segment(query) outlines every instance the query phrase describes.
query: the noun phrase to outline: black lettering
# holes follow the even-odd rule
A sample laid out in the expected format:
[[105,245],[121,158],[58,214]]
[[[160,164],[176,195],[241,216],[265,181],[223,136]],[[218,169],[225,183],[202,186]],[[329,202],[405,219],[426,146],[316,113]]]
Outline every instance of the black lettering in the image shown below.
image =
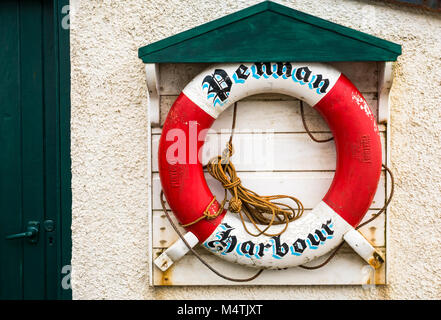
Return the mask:
[[286,243],[281,243],[280,240],[280,236],[281,235],[272,237],[275,243],[275,247],[274,254],[280,257],[282,257],[286,255],[288,253],[289,247]]
[[267,244],[261,243],[257,246],[259,246],[257,254],[259,257],[263,257],[264,256],[264,252],[265,248],[270,248],[271,246],[271,244]]
[[317,239],[313,236],[315,235],[310,233],[307,238],[308,238],[313,246],[318,246],[320,244],[320,240],[315,240]]
[[268,76],[272,75],[271,65],[272,64],[268,62],[264,63],[257,62],[255,63],[256,67],[256,73],[260,76],[264,75],[263,74],[263,66],[265,66],[265,72]]
[[327,224],[322,224],[322,227],[328,235],[333,235],[334,233],[334,231],[329,228],[329,224],[330,225],[332,221],[330,220],[329,220],[325,223]]
[[238,79],[245,80],[249,77],[249,74],[244,74],[246,73],[248,69],[245,65],[241,64],[235,72],[235,75],[236,73]]
[[307,67],[302,67],[298,69],[297,70],[295,75],[297,79],[298,80],[305,82],[309,82],[309,78],[311,75],[311,70]]
[[242,253],[250,255],[254,255],[254,249],[255,245],[254,243],[250,241],[245,241],[247,242],[242,243],[240,249]]
[[233,251],[237,243],[237,238],[234,236],[230,236],[231,232],[234,228],[225,223],[221,224],[227,228],[223,231],[219,233],[221,237],[222,238],[207,242],[207,246],[210,248],[216,248],[217,251],[222,251],[230,244],[228,248],[225,252],[226,253]]
[[[285,74],[286,77],[291,77],[292,73],[292,66],[288,61],[287,63],[277,62],[277,68],[276,72],[278,76],[281,76]],[[285,66],[286,71],[283,71],[283,70]]]
[[213,93],[215,95],[214,99],[219,98],[222,102],[227,99],[232,86],[232,82],[229,76],[224,70],[220,69],[216,69],[212,75],[208,75],[203,79],[202,86],[206,83],[208,84],[208,94]]
[[320,241],[325,241],[326,239],[326,238],[323,234],[321,230],[315,230],[315,234],[319,237]]
[[303,253],[306,248],[306,243],[304,239],[300,239],[300,238],[296,240],[293,245],[294,249],[295,252],[300,254]]
[[320,91],[321,93],[325,93],[330,83],[328,79],[323,79],[322,75],[318,74],[320,75],[316,75],[316,78],[312,85],[314,89],[315,88],[316,89],[320,87]]

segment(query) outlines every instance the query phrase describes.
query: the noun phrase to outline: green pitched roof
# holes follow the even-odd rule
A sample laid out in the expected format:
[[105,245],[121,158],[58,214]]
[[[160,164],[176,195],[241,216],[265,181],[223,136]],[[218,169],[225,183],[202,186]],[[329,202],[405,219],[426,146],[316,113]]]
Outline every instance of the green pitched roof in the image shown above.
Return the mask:
[[401,53],[401,46],[395,43],[384,40],[359,31],[336,24],[269,1],[266,1],[237,12],[140,48],[138,54],[144,63],[219,62],[291,61],[395,61]]

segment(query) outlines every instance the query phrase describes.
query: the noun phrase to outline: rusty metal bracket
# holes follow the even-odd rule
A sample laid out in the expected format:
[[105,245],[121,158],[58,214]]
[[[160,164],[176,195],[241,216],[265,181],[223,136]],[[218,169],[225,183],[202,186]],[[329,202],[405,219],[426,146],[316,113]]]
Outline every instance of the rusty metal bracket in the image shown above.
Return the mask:
[[379,269],[384,262],[384,259],[379,251],[375,249],[375,248],[360,232],[355,229],[352,229],[346,233],[343,237],[350,247],[353,248],[356,253],[366,261],[370,265],[375,269]]
[[[157,258],[156,258],[154,262],[157,267],[163,272],[167,270],[171,265],[179,260],[186,254],[191,250],[186,246],[186,245],[182,239],[179,239],[165,251]],[[198,238],[191,232],[187,232],[184,236],[185,239],[192,248],[196,246],[199,242]]]

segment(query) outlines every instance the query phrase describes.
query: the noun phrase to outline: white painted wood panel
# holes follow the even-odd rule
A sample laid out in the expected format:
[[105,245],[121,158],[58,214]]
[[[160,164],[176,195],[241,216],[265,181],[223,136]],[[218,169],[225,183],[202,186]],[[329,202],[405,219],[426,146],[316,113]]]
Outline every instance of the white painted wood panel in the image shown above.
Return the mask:
[[[211,129],[217,131],[224,129],[230,129],[232,124],[233,116],[233,109],[234,108],[230,107],[221,114],[216,120],[213,125]],[[164,124],[167,114],[175,100],[176,100],[177,96],[162,96],[160,104],[161,108],[160,115],[161,126]],[[158,130],[154,131],[158,133]],[[160,128],[159,131],[160,133]]]
[[[300,114],[300,101],[291,97],[275,94],[263,94],[247,97],[228,109],[214,122],[213,129],[214,133],[208,135],[203,162],[222,151],[229,136],[235,107],[237,112],[236,131],[234,142],[236,152],[232,159],[245,186],[261,194],[288,194],[300,198],[306,209],[305,216],[322,199],[331,184],[335,168],[335,153],[334,142],[319,144],[313,142],[307,135],[303,126]],[[351,250],[346,244],[328,266],[317,270],[306,270],[299,268],[265,271],[261,276],[249,283],[237,283],[223,280],[208,270],[190,253],[164,274],[150,262],[152,275],[151,284],[156,285],[319,285],[327,284],[360,285],[369,283],[386,284],[386,265],[372,276],[368,265]],[[151,131],[152,154],[151,185],[152,199],[152,209],[150,213],[152,260],[176,240],[177,236],[162,212],[159,197],[161,187],[157,169],[157,151],[161,128],[153,127]],[[161,64],[159,68],[160,124],[162,125],[172,104],[185,86],[194,76],[207,67],[207,64]],[[332,64],[344,73],[357,87],[366,99],[376,117],[378,113],[378,68],[376,62],[337,62]],[[360,229],[361,233],[378,248],[385,252],[387,215],[383,214],[373,222]],[[216,269],[236,277],[247,277],[255,273],[254,269],[228,263],[202,249],[197,249]],[[319,138],[324,138],[330,135],[328,126],[317,112],[309,106],[304,104],[305,116],[309,129]],[[364,220],[368,219],[385,203],[385,173],[383,172],[373,203]],[[206,173],[206,178],[211,190],[218,199],[223,199],[224,191],[220,184]],[[387,125],[379,125],[383,147],[383,162],[388,151],[387,144]],[[282,150],[276,158],[262,155],[274,154],[273,150]],[[320,263],[326,257],[322,257],[309,264],[313,265]]]
[[[162,210],[155,210],[153,213],[153,224],[156,226],[153,230],[153,248],[158,249],[166,249],[180,238],[169,222]],[[385,215],[383,214],[378,217],[370,224],[363,227],[359,230],[375,247],[383,247],[385,243],[384,233]],[[185,229],[180,226],[173,214],[169,210],[170,216],[182,234],[186,233]],[[363,222],[371,218],[379,210],[369,210],[361,222]],[[304,216],[310,213],[311,210],[305,210]]]
[[160,64],[159,72],[160,74],[160,86],[159,91],[161,95],[178,95],[187,84],[189,82],[198,74],[202,71],[209,66],[209,64],[201,63],[184,63],[176,64],[168,63],[166,64]]
[[[261,130],[272,130],[275,132],[305,132],[301,117],[300,104],[300,100],[279,101],[281,100],[257,101],[239,101],[237,104],[237,114],[236,127],[240,128],[244,131]],[[330,132],[329,127],[318,112],[313,108],[306,104],[304,104],[305,119],[310,131],[315,132]],[[364,96],[376,117],[377,109],[376,99],[372,99],[372,94]],[[384,131],[384,127],[380,128]]]
[[[236,127],[245,130],[252,130],[257,129],[268,130],[270,129],[279,132],[305,132],[300,115],[300,101],[291,97],[283,95],[268,95],[255,95],[242,100],[237,103],[237,116]],[[329,128],[318,112],[306,103],[304,105],[305,118],[310,130],[316,132],[329,132]],[[215,122],[212,128],[216,130],[225,129],[230,129],[232,122],[232,113],[233,105],[221,114],[221,115]],[[178,96],[175,95],[171,96],[162,96],[160,101],[161,109],[161,125],[163,125],[169,110]],[[362,93],[376,118],[378,113],[377,95],[374,93]],[[385,131],[385,126],[380,124],[380,131]],[[264,114],[264,119],[260,116]]]
[[[335,172],[324,172],[318,171],[316,172],[242,172],[240,178],[244,186],[262,195],[281,194],[286,194],[291,195],[299,199],[303,204],[306,209],[312,209],[319,203],[326,193],[330,186]],[[152,190],[152,194],[153,210],[161,210],[161,206],[159,198],[161,187],[159,176],[157,173],[153,173]],[[384,171],[380,179],[379,186],[373,200],[371,207],[372,209],[381,208],[384,204],[385,199],[384,176]],[[208,184],[213,194],[219,199],[223,199],[224,194],[224,190],[220,182],[216,180],[207,173],[205,175]]]
[[359,91],[363,93],[368,92],[377,93],[378,73],[378,67],[376,62],[332,62],[328,64],[330,64],[339,70],[356,86]]
[[[237,131],[234,136],[233,143],[235,151],[231,159],[237,171],[312,171],[335,170],[336,166],[336,161],[335,144],[333,140],[325,143],[316,143],[305,133],[297,133],[291,134],[287,133],[257,132],[253,134],[243,134]],[[211,158],[219,155],[223,152],[231,134],[208,134],[206,140],[202,153],[202,164],[206,165]],[[152,135],[152,168],[153,172],[158,172],[158,148],[160,135]],[[385,160],[385,138],[383,132],[381,138],[383,149],[383,163]],[[329,133],[317,133],[313,136],[322,139],[329,137]]]

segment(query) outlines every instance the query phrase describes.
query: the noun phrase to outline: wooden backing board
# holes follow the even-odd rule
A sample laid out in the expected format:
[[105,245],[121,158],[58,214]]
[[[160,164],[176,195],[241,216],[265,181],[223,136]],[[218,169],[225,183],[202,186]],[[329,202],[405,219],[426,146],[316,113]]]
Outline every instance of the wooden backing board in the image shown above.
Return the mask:
[[[300,199],[306,208],[305,215],[323,198],[331,183],[335,169],[335,147],[333,141],[321,144],[313,142],[306,133],[301,120],[300,111],[300,101],[288,96],[268,94],[252,96],[238,102],[223,113],[214,123],[212,131],[208,134],[203,155],[203,164],[222,151],[230,135],[234,107],[237,113],[236,129],[233,142],[236,150],[232,160],[244,185],[261,194],[290,194]],[[152,127],[151,132],[151,210],[150,214],[151,230],[151,284],[155,286],[188,285],[237,285],[237,283],[224,280],[213,273],[200,263],[194,255],[188,254],[168,271],[163,272],[156,268],[152,261],[178,238],[161,209],[159,194],[161,189],[157,166],[157,150],[161,131],[161,127]],[[244,285],[315,285],[328,284],[349,285],[386,284],[386,265],[375,272],[350,248],[346,245],[326,267],[314,271],[297,268],[267,271],[251,282],[240,284]],[[160,124],[162,125],[171,106],[180,92],[192,78],[207,66],[207,64],[160,64],[159,71]],[[341,70],[360,90],[368,102],[375,116],[378,116],[378,67],[376,62],[337,62],[332,64]],[[384,213],[372,223],[360,229],[364,236],[382,251],[386,253],[386,216]],[[201,248],[197,250],[218,270],[240,278],[252,275],[255,269],[231,264],[220,259]],[[317,112],[307,105],[303,105],[309,129],[320,139],[330,136],[329,128]],[[370,209],[363,220],[368,219],[384,205],[387,180],[383,171],[376,195]],[[207,181],[213,193],[219,199],[223,199],[223,188],[206,172]],[[383,160],[386,164],[387,146],[387,124],[379,125],[383,147]],[[320,263],[325,256],[309,263],[313,265]]]

